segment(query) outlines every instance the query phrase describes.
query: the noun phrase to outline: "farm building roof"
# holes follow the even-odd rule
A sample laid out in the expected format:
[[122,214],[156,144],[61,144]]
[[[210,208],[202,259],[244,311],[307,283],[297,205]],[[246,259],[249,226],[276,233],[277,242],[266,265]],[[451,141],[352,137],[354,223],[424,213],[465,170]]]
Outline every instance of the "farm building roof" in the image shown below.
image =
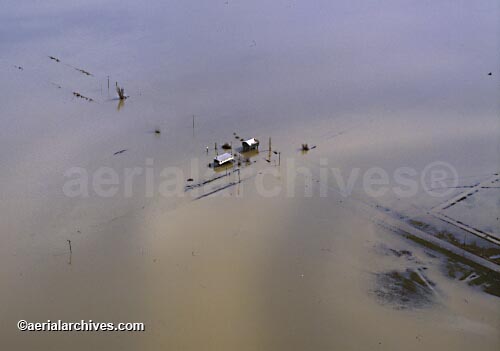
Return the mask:
[[234,159],[233,158],[232,154],[228,153],[224,153],[224,154],[219,155],[213,159],[219,163],[223,163],[228,161],[232,159]]

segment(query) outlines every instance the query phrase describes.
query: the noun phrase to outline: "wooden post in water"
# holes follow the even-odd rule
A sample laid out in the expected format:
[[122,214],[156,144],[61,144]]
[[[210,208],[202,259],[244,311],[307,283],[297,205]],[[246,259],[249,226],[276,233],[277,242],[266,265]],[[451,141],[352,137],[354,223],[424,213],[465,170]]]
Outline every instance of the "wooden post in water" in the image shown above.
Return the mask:
[[71,240],[68,239],[67,241],[69,246],[70,255],[69,256],[68,264],[71,265],[72,259],[72,253]]
[[192,126],[193,124],[193,130],[195,127],[195,115],[193,115]]
[[269,146],[268,157],[270,163],[271,160],[271,152],[272,146],[271,141],[271,137],[269,137]]
[[110,89],[109,82],[109,74],[107,77],[107,82],[108,94],[109,96],[109,87]]

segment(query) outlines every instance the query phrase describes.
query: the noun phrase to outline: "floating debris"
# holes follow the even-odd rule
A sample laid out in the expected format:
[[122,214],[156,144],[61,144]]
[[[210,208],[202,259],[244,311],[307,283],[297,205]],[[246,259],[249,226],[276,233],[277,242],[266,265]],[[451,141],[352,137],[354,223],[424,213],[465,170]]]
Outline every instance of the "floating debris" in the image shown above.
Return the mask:
[[229,143],[225,143],[222,145],[222,149],[227,150],[232,148],[230,144]]
[[19,70],[23,70],[23,67],[15,65],[14,66],[15,68]]
[[73,95],[76,97],[81,98],[90,102],[94,102],[95,101],[91,98],[85,96],[77,92],[73,92]]
[[306,142],[304,145],[303,143],[301,147],[302,151],[308,151],[310,150],[308,145]]
[[192,178],[188,178],[187,180],[188,182],[192,182],[195,180]]
[[159,130],[158,128],[154,130],[154,133],[157,134],[161,134],[160,128]]
[[122,149],[122,150],[115,152],[114,155],[118,155],[123,153],[127,151],[127,149]]
[[[85,70],[81,69],[77,67],[75,67],[69,64],[65,64],[65,65],[74,69],[88,76],[92,76],[94,75]],[[61,60],[56,57],[52,56],[48,56],[50,59],[55,61],[59,63]]]
[[76,67],[72,67],[76,70],[84,74],[90,76],[94,76],[89,72],[84,70]]

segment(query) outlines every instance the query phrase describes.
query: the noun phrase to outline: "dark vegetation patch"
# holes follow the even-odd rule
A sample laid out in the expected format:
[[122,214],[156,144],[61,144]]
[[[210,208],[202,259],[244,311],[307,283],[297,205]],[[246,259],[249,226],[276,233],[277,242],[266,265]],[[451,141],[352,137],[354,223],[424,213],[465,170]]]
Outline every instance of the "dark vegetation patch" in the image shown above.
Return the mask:
[[408,309],[428,307],[435,303],[433,292],[415,271],[411,270],[407,270],[403,272],[395,271],[376,274],[376,287],[373,291],[380,303],[390,305],[396,309]]
[[412,252],[408,250],[404,249],[400,250],[394,249],[389,247],[384,244],[378,244],[376,248],[377,251],[387,256],[392,255],[392,256],[401,257],[405,258],[410,259],[414,258]]
[[435,234],[435,236],[442,240],[446,241],[460,248],[483,258],[488,259],[492,256],[500,254],[500,248],[491,246],[492,247],[484,247],[480,246],[474,241],[471,243],[465,243],[457,239],[456,236],[449,232],[445,231],[440,231]]
[[425,229],[429,228],[429,226],[428,224],[421,221],[415,220],[410,220],[409,223],[414,226],[420,229]]
[[[406,237],[422,246],[430,249],[443,255],[447,261],[445,268],[445,273],[449,278],[465,281],[471,286],[476,286],[488,294],[500,297],[500,274],[485,268],[463,257],[450,252],[424,240],[409,234],[405,234]],[[479,276],[472,280],[467,280],[467,277],[474,273]]]
[[472,267],[466,264],[453,260],[447,261],[446,269],[446,273],[450,278],[467,283],[469,286],[476,287],[489,294],[500,297],[500,274],[477,267]]
[[400,257],[404,256],[407,257],[411,257],[412,255],[412,253],[408,250],[401,250],[389,249],[391,253],[393,253],[395,256]]
[[457,247],[483,258],[498,263],[500,262],[500,259],[491,259],[491,257],[496,257],[496,255],[500,255],[500,248],[497,246],[480,246],[474,241],[468,243],[463,240],[459,240],[456,235],[448,231],[444,230],[439,230],[427,223],[421,221],[415,220],[408,220],[409,224],[419,229],[424,230],[428,233],[442,240],[452,244]]

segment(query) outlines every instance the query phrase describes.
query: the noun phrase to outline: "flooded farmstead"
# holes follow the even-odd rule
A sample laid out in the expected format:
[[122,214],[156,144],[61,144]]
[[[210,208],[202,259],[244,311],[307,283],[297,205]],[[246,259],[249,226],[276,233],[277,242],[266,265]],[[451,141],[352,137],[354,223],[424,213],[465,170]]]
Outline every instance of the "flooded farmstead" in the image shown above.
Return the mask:
[[500,7],[497,1],[310,1],[298,0],[144,1],[3,1],[0,16],[0,198],[0,341],[4,350],[409,350],[500,350],[500,79]]

